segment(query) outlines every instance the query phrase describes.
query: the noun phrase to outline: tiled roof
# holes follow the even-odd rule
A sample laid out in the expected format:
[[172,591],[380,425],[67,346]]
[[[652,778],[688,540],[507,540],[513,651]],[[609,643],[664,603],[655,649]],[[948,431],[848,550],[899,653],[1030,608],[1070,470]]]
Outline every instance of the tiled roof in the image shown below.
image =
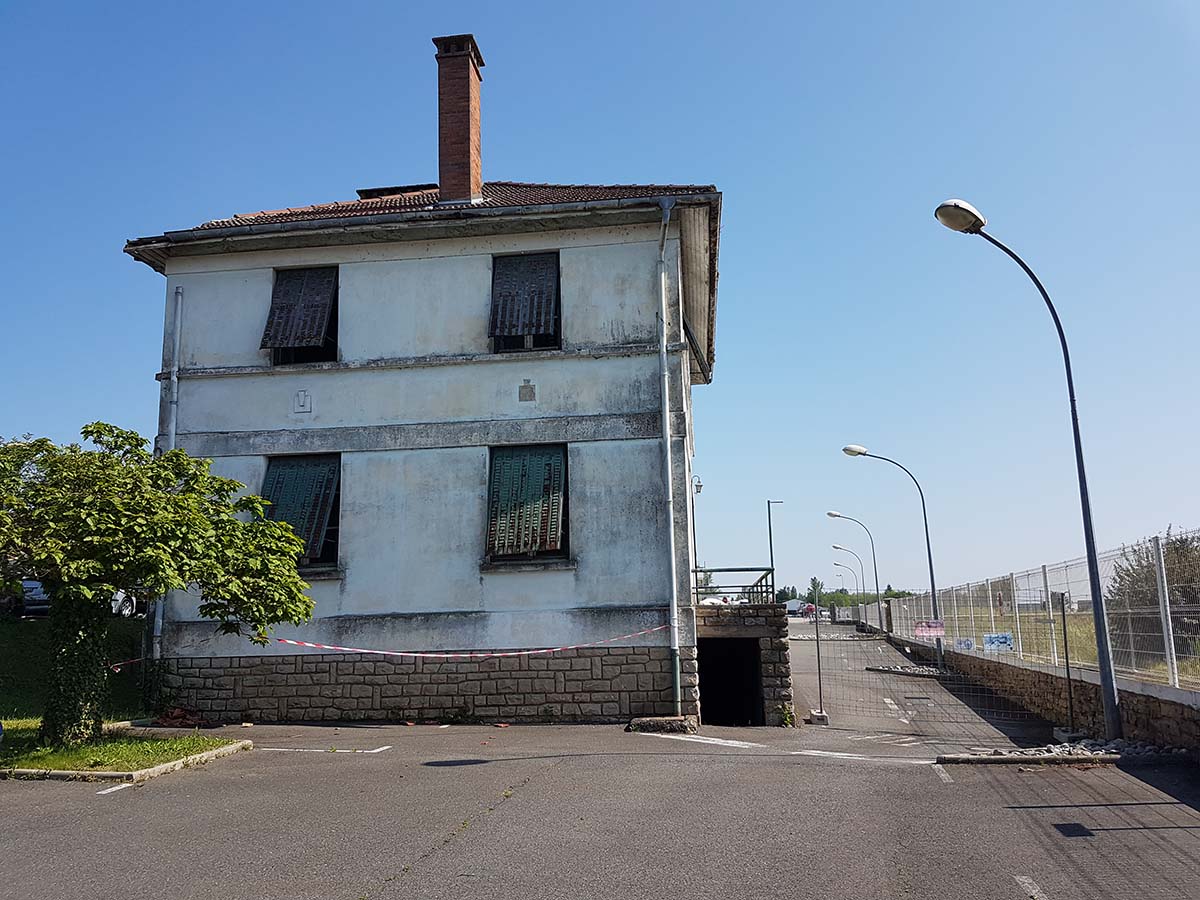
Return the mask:
[[225,228],[259,224],[298,222],[323,219],[381,215],[436,208],[445,209],[479,207],[511,207],[643,198],[716,192],[714,185],[583,185],[506,182],[485,182],[482,188],[482,201],[439,204],[440,195],[436,185],[417,185],[359,190],[360,199],[284,209],[241,214],[204,223],[194,230]]

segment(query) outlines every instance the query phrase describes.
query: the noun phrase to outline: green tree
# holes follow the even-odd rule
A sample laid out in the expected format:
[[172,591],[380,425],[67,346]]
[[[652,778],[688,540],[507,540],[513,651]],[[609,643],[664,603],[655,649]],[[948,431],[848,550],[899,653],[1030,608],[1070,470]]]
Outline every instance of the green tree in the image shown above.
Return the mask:
[[218,632],[245,635],[256,644],[266,644],[271,627],[282,622],[299,624],[311,618],[312,602],[295,566],[304,546],[288,524],[264,518],[265,500],[256,496],[236,496],[245,485],[209,474],[209,462],[177,449],[155,457],[137,433],[94,422],[81,430],[94,449],[24,438],[0,442],[0,579],[10,586],[22,577],[40,579],[51,597],[49,632],[52,650],[40,740],[49,745],[77,744],[100,737],[108,678],[103,651],[111,598],[117,589],[155,597],[174,590],[195,589],[200,595],[199,614],[216,621]]
[[822,581],[815,577],[810,578],[809,588],[805,596],[806,602],[815,604],[818,603],[825,589]]

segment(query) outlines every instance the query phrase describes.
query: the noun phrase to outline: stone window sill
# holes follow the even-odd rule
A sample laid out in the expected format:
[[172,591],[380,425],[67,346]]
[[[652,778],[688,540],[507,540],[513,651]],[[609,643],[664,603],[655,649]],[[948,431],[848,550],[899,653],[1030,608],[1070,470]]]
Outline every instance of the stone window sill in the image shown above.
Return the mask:
[[309,582],[316,581],[338,581],[343,580],[345,572],[341,568],[329,566],[321,566],[323,567],[299,568],[298,573],[302,579]]
[[576,571],[578,563],[575,558],[569,559],[544,559],[491,561],[487,560],[482,561],[480,565],[480,572],[487,573],[524,572],[547,571]]

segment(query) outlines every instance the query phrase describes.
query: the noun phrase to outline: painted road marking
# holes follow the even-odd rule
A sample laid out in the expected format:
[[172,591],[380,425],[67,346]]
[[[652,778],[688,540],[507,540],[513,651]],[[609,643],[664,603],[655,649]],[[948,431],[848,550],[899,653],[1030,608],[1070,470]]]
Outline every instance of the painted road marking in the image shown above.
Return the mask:
[[759,748],[765,745],[755,743],[697,735],[662,734],[658,733],[642,733],[651,736],[661,738],[694,742],[722,746],[741,748]]
[[128,782],[95,792],[99,795],[104,795],[113,793],[133,786],[133,784]]
[[832,751],[812,750],[789,751],[791,755],[797,755],[865,761],[882,761],[903,763],[919,765],[929,765],[934,764],[935,760],[927,759],[911,759],[900,757],[876,757],[864,755]]
[[942,765],[935,763],[931,767],[944,783],[953,783],[953,779]]
[[448,724],[443,724],[438,726],[440,730],[441,729],[449,728],[451,726]]
[[1031,900],[1050,900],[1047,896],[1029,876],[1013,876],[1016,882]]
[[260,750],[282,752],[342,753],[352,753],[375,754],[392,749],[392,745],[387,745],[371,750],[352,749],[288,748],[258,747],[254,749]]

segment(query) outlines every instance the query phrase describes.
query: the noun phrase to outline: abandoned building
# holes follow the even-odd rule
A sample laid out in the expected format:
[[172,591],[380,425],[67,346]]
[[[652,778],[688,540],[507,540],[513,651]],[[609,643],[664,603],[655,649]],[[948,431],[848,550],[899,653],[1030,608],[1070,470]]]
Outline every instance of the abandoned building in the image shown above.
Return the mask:
[[[643,714],[698,714],[700,697],[691,548],[692,387],[712,381],[721,195],[712,185],[564,185],[483,181],[480,130],[481,52],[471,34],[437,38],[439,182],[358,190],[357,199],[239,215],[128,242],[126,252],[167,277],[158,446],[212,458],[214,473],[237,479],[272,502],[269,515],[290,522],[306,545],[300,568],[316,605],[312,622],[276,635],[321,646],[256,648],[199,618],[195,595],[172,594],[155,617],[155,652],[168,695],[217,719],[292,720],[442,718],[603,721]],[[459,653],[448,657],[382,656],[343,652],[334,648]],[[485,657],[465,654],[562,647],[554,654]]]

